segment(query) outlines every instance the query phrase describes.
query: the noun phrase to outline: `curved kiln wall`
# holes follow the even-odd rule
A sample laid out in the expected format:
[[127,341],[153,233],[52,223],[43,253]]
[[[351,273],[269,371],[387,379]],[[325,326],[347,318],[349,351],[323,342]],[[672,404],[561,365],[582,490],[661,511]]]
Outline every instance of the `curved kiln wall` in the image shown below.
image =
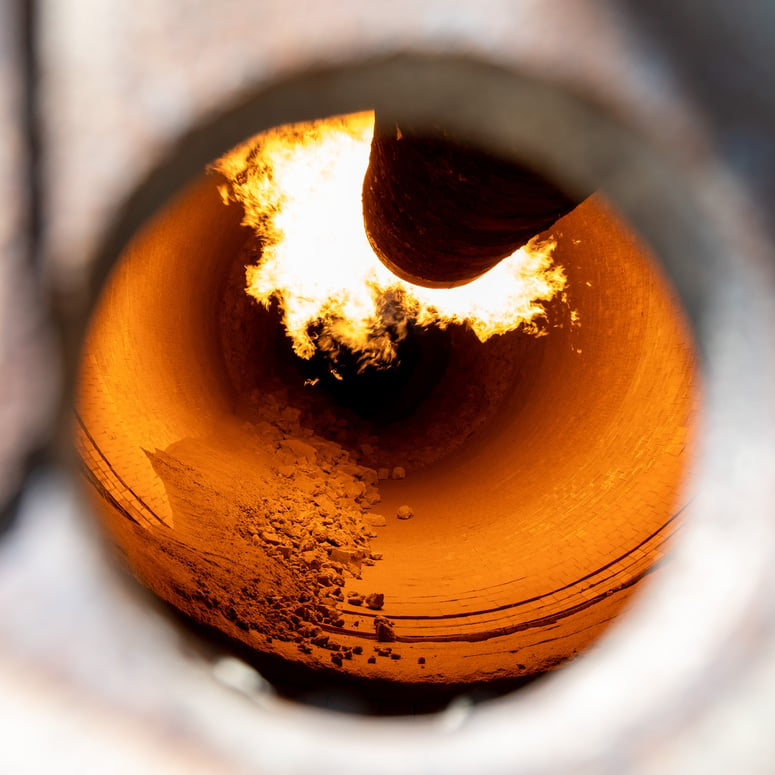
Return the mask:
[[[262,425],[245,419],[247,401],[224,356],[223,307],[246,236],[237,208],[222,205],[213,178],[202,178],[185,191],[129,245],[102,296],[84,352],[80,390],[78,442],[99,511],[137,576],[157,594],[200,622],[211,625],[261,651],[360,676],[412,682],[461,682],[533,674],[554,666],[588,646],[622,608],[637,584],[662,554],[682,506],[679,496],[696,397],[693,349],[673,297],[643,246],[599,199],[589,199],[555,226],[560,241],[554,257],[568,273],[568,308],[578,311],[579,325],[560,324],[539,339],[516,335],[506,366],[509,384],[488,418],[463,444],[402,480],[379,482],[382,502],[373,508],[387,517],[370,544],[384,559],[362,568],[362,579],[347,577],[339,619],[318,626],[350,656],[340,666],[327,648],[301,650],[294,638],[269,637],[261,621],[290,615],[290,608],[264,608],[267,589],[303,599],[306,577],[237,527],[251,497],[265,504],[276,461],[261,441]],[[255,369],[277,372],[276,351],[258,341],[252,347]],[[381,611],[346,603],[350,591],[384,593]],[[422,416],[441,404],[433,399],[402,425],[401,435],[411,443],[412,427],[424,428]],[[390,619],[397,640],[380,645],[373,626],[376,615]],[[449,428],[465,437],[465,411],[444,418]],[[401,504],[410,504],[416,516],[403,522],[393,517]],[[252,401],[261,403],[259,377],[254,378]],[[466,379],[464,371],[448,375],[450,381]],[[385,652],[370,663],[375,647]]]

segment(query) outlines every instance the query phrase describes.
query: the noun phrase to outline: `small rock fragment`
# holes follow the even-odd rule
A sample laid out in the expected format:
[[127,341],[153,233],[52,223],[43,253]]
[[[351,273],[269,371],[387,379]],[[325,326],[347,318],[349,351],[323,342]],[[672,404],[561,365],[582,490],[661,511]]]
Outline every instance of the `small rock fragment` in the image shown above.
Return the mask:
[[419,657],[418,660],[418,664],[423,665],[426,663],[426,658],[424,657]]
[[373,506],[381,502],[381,496],[378,490],[374,489],[370,489],[363,497],[363,499],[368,505]]
[[313,569],[317,569],[321,567],[321,560],[318,554],[313,551],[306,551],[301,554],[301,560],[311,568]]
[[375,656],[371,656],[367,658],[367,663],[372,664],[376,664],[376,660],[377,661]]
[[398,519],[405,520],[412,518],[414,515],[414,513],[410,506],[404,504],[398,508],[397,513]]
[[374,627],[378,642],[393,642],[395,639],[395,635],[393,623],[385,617],[377,616],[374,621]]
[[295,456],[297,460],[304,461],[315,464],[317,456],[317,451],[312,445],[299,439],[290,438],[292,439],[286,439],[280,442],[281,449],[287,450]]
[[320,507],[321,513],[326,514],[336,514],[337,510],[336,506],[332,498],[325,493],[322,493],[313,497],[313,501]]
[[347,599],[348,604],[352,605],[359,606],[363,605],[364,601],[364,596],[360,594],[356,593],[351,593]]
[[384,604],[384,593],[371,593],[365,597],[365,603],[368,608],[375,610],[379,610],[383,608]]
[[335,547],[331,549],[329,556],[331,561],[339,564],[347,565],[360,562],[363,558],[363,552],[353,549],[346,549],[338,547]]
[[366,487],[362,481],[350,479],[352,480],[342,483],[342,492],[347,498],[356,499],[365,493]]
[[386,519],[383,515],[375,513],[368,513],[363,516],[363,521],[368,525],[372,527],[383,527],[387,524]]
[[330,586],[334,581],[336,577],[334,573],[331,569],[324,569],[317,577],[317,581],[320,585],[325,586]]
[[400,466],[397,466],[392,469],[391,474],[391,479],[396,480],[400,480],[406,478],[406,471],[404,467]]
[[362,481],[368,485],[376,485],[378,479],[378,475],[377,471],[372,468],[366,467],[361,467],[359,477]]
[[281,540],[277,533],[272,530],[261,530],[260,535],[261,539],[267,543],[276,545],[281,543]]

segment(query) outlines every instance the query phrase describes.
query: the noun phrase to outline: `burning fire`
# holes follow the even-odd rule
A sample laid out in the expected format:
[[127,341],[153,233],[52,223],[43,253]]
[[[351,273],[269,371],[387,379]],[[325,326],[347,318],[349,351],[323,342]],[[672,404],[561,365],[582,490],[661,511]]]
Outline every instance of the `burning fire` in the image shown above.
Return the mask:
[[280,127],[257,135],[216,162],[214,166],[230,182],[220,188],[224,202],[235,201],[244,206],[243,224],[253,228],[262,241],[261,263],[247,267],[247,293],[266,306],[276,299],[282,311],[284,325],[297,355],[308,359],[319,349],[334,357],[345,347],[356,356],[361,367],[388,365],[395,357],[397,344],[405,337],[410,323],[419,326],[467,324],[481,341],[518,328],[537,336],[544,335],[545,308],[541,305],[563,290],[567,279],[561,267],[552,264],[555,241],[531,241],[477,280],[452,289],[427,289],[402,281],[381,263],[370,246],[363,224],[361,189],[368,164],[374,116],[369,112]]

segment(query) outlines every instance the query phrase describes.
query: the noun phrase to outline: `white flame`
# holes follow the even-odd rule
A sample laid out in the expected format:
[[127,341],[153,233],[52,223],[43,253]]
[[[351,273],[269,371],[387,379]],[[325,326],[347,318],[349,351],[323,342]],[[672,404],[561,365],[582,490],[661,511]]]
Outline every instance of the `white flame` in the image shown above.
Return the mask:
[[335,352],[340,345],[360,354],[362,363],[387,363],[394,357],[396,344],[404,336],[410,321],[421,326],[467,323],[480,340],[518,328],[538,336],[545,332],[540,324],[545,312],[543,304],[565,288],[563,268],[551,264],[555,240],[529,243],[472,283],[449,289],[427,289],[402,281],[381,263],[368,243],[363,224],[361,189],[368,164],[374,114],[366,113],[283,127],[258,135],[217,162],[215,168],[227,177],[230,185],[222,187],[223,198],[241,202],[246,210],[243,223],[254,228],[263,241],[261,263],[247,267],[247,293],[267,306],[274,297],[281,306],[285,326],[297,355],[309,359],[318,347]]

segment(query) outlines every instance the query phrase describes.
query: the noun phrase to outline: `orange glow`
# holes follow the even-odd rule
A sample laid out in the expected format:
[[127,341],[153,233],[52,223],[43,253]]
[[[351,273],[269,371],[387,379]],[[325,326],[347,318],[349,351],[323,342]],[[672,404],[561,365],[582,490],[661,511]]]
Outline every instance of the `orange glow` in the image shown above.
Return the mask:
[[[309,359],[318,347],[335,353],[341,344],[358,354],[361,365],[388,363],[395,357],[396,343],[405,337],[408,324],[445,326],[452,323],[467,323],[481,341],[519,328],[538,337],[544,333],[544,304],[566,288],[564,269],[551,263],[555,240],[532,241],[472,283],[451,289],[428,289],[402,281],[381,263],[370,246],[363,227],[361,188],[368,164],[374,113],[368,112],[277,128],[256,136],[218,161],[215,166],[230,182],[220,188],[224,201],[238,201],[245,209],[243,224],[254,229],[262,241],[262,261],[247,268],[247,293],[266,306],[275,298],[282,308],[284,324],[298,356]],[[312,324],[319,324],[314,336],[309,332]]]
[[[438,360],[418,357],[405,383],[390,382],[398,367],[362,380],[390,410],[375,422],[352,411],[328,386],[308,384],[313,370],[289,358],[275,309],[268,311],[244,293],[245,264],[254,262],[263,238],[248,234],[239,222],[262,215],[255,207],[224,206],[218,190],[222,177],[203,174],[133,236],[105,287],[89,327],[80,365],[75,436],[88,495],[127,566],[148,589],[193,621],[236,641],[257,656],[270,655],[318,672],[409,687],[414,699],[437,687],[534,676],[569,661],[596,641],[660,565],[686,508],[683,481],[691,456],[699,388],[694,349],[681,310],[647,248],[603,199],[592,196],[557,223],[554,259],[568,279],[547,307],[549,336],[528,336],[518,329],[482,343],[468,330],[431,331],[421,355],[441,353]],[[395,642],[377,642],[377,616],[393,622]],[[234,181],[249,152],[247,146],[227,159]],[[366,597],[384,595],[382,609],[368,608]],[[312,268],[338,262],[317,252]],[[414,513],[409,520],[397,516],[405,505]],[[338,565],[343,585],[330,583]]]

